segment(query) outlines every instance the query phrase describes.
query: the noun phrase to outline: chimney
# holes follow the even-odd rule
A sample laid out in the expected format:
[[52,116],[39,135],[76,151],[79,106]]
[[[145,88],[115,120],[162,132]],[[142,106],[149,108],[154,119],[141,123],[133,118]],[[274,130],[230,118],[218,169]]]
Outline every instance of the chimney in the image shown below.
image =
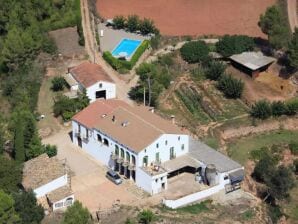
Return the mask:
[[114,114],[112,117],[112,122],[115,123],[116,122],[116,118]]
[[171,115],[171,118],[172,124],[175,124],[175,116],[173,115]]

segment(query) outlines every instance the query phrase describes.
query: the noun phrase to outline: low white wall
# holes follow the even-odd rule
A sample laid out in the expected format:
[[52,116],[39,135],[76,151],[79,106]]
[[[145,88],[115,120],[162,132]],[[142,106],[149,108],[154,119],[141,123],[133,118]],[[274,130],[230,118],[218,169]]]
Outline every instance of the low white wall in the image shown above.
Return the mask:
[[34,189],[34,193],[36,194],[36,198],[42,197],[43,196],[50,192],[55,190],[63,186],[67,185],[68,180],[67,179],[67,174],[65,174],[65,175],[58,178],[38,188]]
[[136,185],[141,188],[145,191],[149,193],[149,194],[153,194],[152,189],[152,177],[145,172],[145,171],[138,167],[136,169]]
[[192,194],[186,196],[178,199],[176,200],[169,200],[163,199],[163,204],[164,204],[168,207],[175,209],[197,201],[201,200],[221,191],[224,187],[220,185],[218,185],[208,189]]

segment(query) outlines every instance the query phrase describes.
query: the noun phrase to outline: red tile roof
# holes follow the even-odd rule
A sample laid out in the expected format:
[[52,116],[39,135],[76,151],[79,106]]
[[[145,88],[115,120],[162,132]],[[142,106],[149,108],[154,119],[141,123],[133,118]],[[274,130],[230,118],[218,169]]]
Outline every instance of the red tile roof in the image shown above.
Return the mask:
[[[120,100],[112,99],[114,100],[98,100],[91,104],[86,108],[74,116],[72,120],[76,121],[90,129],[94,128],[105,134],[112,137],[112,138],[120,143],[125,145],[136,152],[139,152],[152,143],[160,136],[163,134],[187,134],[171,122],[160,117],[156,114],[150,112],[148,107],[138,106],[133,107]],[[114,115],[115,121],[112,121]]]
[[91,86],[91,85],[95,84],[100,81],[104,81],[113,83],[113,81],[105,71],[104,71],[100,65],[92,63],[86,61],[79,65],[71,69],[70,68],[70,72],[76,80],[80,83],[86,88]]

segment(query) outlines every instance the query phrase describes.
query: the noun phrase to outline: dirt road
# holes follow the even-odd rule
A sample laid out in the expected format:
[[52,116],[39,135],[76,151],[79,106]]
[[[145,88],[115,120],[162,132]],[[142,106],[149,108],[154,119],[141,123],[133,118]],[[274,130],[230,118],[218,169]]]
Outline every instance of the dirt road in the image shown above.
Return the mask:
[[288,17],[290,26],[292,31],[293,33],[294,31],[296,26],[297,27],[298,27],[297,10],[297,0],[287,0]]
[[112,69],[103,59],[99,54],[96,48],[95,39],[93,35],[93,34],[90,23],[90,17],[88,7],[88,0],[81,0],[81,5],[82,23],[85,41],[85,47],[86,51],[91,59],[94,60],[94,55],[95,57],[95,63],[96,63],[102,66],[102,67],[116,84],[117,92],[117,98],[121,99],[130,104],[133,104],[133,101],[129,99],[128,94],[128,93],[131,88],[132,87],[136,85],[138,80],[137,76],[128,83],[127,83],[119,78],[119,74]]

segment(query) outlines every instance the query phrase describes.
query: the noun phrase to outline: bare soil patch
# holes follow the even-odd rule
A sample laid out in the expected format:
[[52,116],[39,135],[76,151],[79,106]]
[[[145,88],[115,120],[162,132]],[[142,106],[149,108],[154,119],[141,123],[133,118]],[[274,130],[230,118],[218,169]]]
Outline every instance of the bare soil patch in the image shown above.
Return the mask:
[[100,15],[105,18],[112,18],[117,15],[125,15],[136,14],[142,17],[152,18],[163,35],[177,36],[188,35],[202,35],[213,34],[217,35],[230,34],[244,34],[252,36],[256,36],[265,37],[257,25],[260,14],[264,13],[267,7],[274,4],[276,0],[247,0],[243,1],[235,0],[186,0],[173,0],[169,1],[165,0],[153,0],[149,1],[131,0],[124,1],[120,0],[97,0],[97,10]]
[[83,55],[85,54],[85,50],[84,47],[79,45],[78,42],[79,38],[76,27],[67,27],[69,28],[59,29],[54,31],[50,31],[49,34],[54,40],[58,48],[58,52],[67,57],[72,57],[76,56]]

